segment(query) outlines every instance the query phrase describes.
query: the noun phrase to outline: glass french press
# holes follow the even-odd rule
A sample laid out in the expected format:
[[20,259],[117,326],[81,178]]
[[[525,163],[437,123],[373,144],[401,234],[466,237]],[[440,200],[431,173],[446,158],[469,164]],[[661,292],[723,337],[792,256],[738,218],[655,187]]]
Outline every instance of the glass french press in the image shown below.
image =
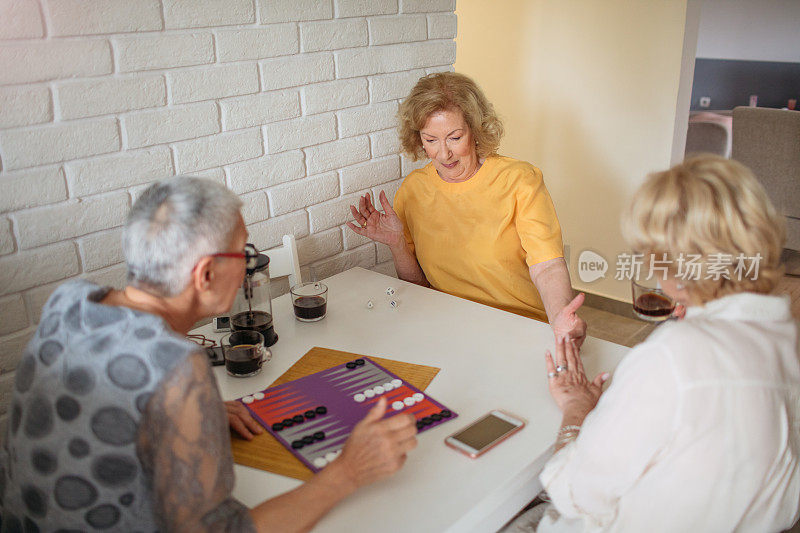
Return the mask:
[[233,331],[246,330],[256,330],[264,336],[266,346],[271,346],[279,340],[274,328],[271,301],[269,267],[269,257],[265,254],[259,252],[253,244],[247,242],[245,251],[246,259],[246,273],[241,289],[237,294],[230,313],[230,326]]

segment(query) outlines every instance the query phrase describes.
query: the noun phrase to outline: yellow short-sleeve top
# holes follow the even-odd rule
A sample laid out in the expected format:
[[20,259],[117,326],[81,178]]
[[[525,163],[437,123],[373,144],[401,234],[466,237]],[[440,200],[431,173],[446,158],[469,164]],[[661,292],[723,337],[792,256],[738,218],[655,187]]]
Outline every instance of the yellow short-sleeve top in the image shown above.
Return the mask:
[[460,183],[449,183],[440,178],[431,163],[407,176],[396,194],[393,207],[404,224],[405,237],[432,287],[450,294],[540,320],[547,320],[540,295],[531,280],[528,267],[543,261],[564,256],[561,230],[551,198],[544,184],[541,171],[529,163],[502,156],[492,156],[487,158],[476,174],[468,180]]

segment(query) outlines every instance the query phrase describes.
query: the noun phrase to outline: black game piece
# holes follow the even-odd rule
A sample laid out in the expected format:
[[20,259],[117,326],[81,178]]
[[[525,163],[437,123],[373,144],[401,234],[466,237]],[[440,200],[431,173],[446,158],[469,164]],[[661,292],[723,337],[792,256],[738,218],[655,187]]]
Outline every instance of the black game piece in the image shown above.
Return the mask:
[[345,366],[346,366],[347,369],[354,369],[356,368],[356,364],[353,362],[347,362]]
[[284,425],[281,423],[280,422],[272,424],[272,430],[277,432],[282,430],[283,428],[284,430]]
[[311,419],[315,418],[316,414],[317,413],[313,410],[309,410],[305,412],[304,415],[306,419]]
[[362,366],[365,364],[365,360],[360,358],[358,359],[357,359],[353,362],[358,366]]
[[286,427],[292,427],[294,424],[294,420],[291,418],[287,418],[282,421],[283,426]]
[[302,424],[305,420],[306,418],[302,415],[295,415],[291,418],[293,419],[295,424]]
[[315,440],[313,436],[309,435],[305,436],[302,439],[303,444],[312,444]]
[[291,445],[293,449],[300,449],[304,446],[304,442],[301,440],[294,440]]
[[419,419],[416,423],[416,426],[419,431],[425,427],[425,424],[420,420]]
[[327,408],[324,406],[317,406],[315,410],[318,415],[325,415],[327,412]]
[[438,422],[439,421],[443,418],[442,417],[440,414],[436,413],[433,414],[429,417],[434,421]]
[[448,418],[453,415],[452,414],[450,410],[445,409],[441,411],[440,414],[443,418]]
[[321,431],[320,431],[313,433],[313,438],[316,440],[323,440],[325,437],[325,433]]
[[430,425],[433,421],[431,418],[426,416],[427,417],[424,417],[420,420],[426,425]]

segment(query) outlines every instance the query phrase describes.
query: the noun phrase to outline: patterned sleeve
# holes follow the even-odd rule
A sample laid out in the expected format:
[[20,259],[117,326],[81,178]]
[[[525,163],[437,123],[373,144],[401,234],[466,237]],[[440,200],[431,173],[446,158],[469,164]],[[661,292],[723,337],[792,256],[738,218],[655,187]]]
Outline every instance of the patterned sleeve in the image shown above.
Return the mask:
[[144,471],[152,486],[154,513],[160,528],[165,531],[218,532],[255,532],[255,527],[247,507],[230,496],[234,481],[233,466],[227,417],[209,365],[204,354],[195,353],[176,366],[150,399],[140,425],[137,448]]

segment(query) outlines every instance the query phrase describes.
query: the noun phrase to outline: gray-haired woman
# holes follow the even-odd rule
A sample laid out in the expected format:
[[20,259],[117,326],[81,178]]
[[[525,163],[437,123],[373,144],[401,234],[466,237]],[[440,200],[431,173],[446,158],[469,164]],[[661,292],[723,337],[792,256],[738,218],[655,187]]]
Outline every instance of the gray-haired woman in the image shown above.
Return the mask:
[[[83,280],[69,281],[56,290],[43,309],[43,318],[17,369],[10,424],[0,459],[0,505],[3,531],[103,529],[185,531],[261,531],[282,523],[287,530],[308,530],[331,507],[358,487],[391,474],[402,465],[406,452],[414,447],[416,429],[410,416],[381,421],[386,402],[381,403],[356,427],[340,457],[309,482],[291,492],[265,502],[250,510],[232,498],[233,472],[226,414],[205,355],[183,336],[198,319],[227,312],[244,277],[247,232],[240,213],[241,201],[223,186],[199,178],[181,177],[153,184],[132,207],[124,232],[123,245],[130,283],[121,291],[102,288]],[[262,431],[246,413],[229,406],[229,421],[244,434]]]

